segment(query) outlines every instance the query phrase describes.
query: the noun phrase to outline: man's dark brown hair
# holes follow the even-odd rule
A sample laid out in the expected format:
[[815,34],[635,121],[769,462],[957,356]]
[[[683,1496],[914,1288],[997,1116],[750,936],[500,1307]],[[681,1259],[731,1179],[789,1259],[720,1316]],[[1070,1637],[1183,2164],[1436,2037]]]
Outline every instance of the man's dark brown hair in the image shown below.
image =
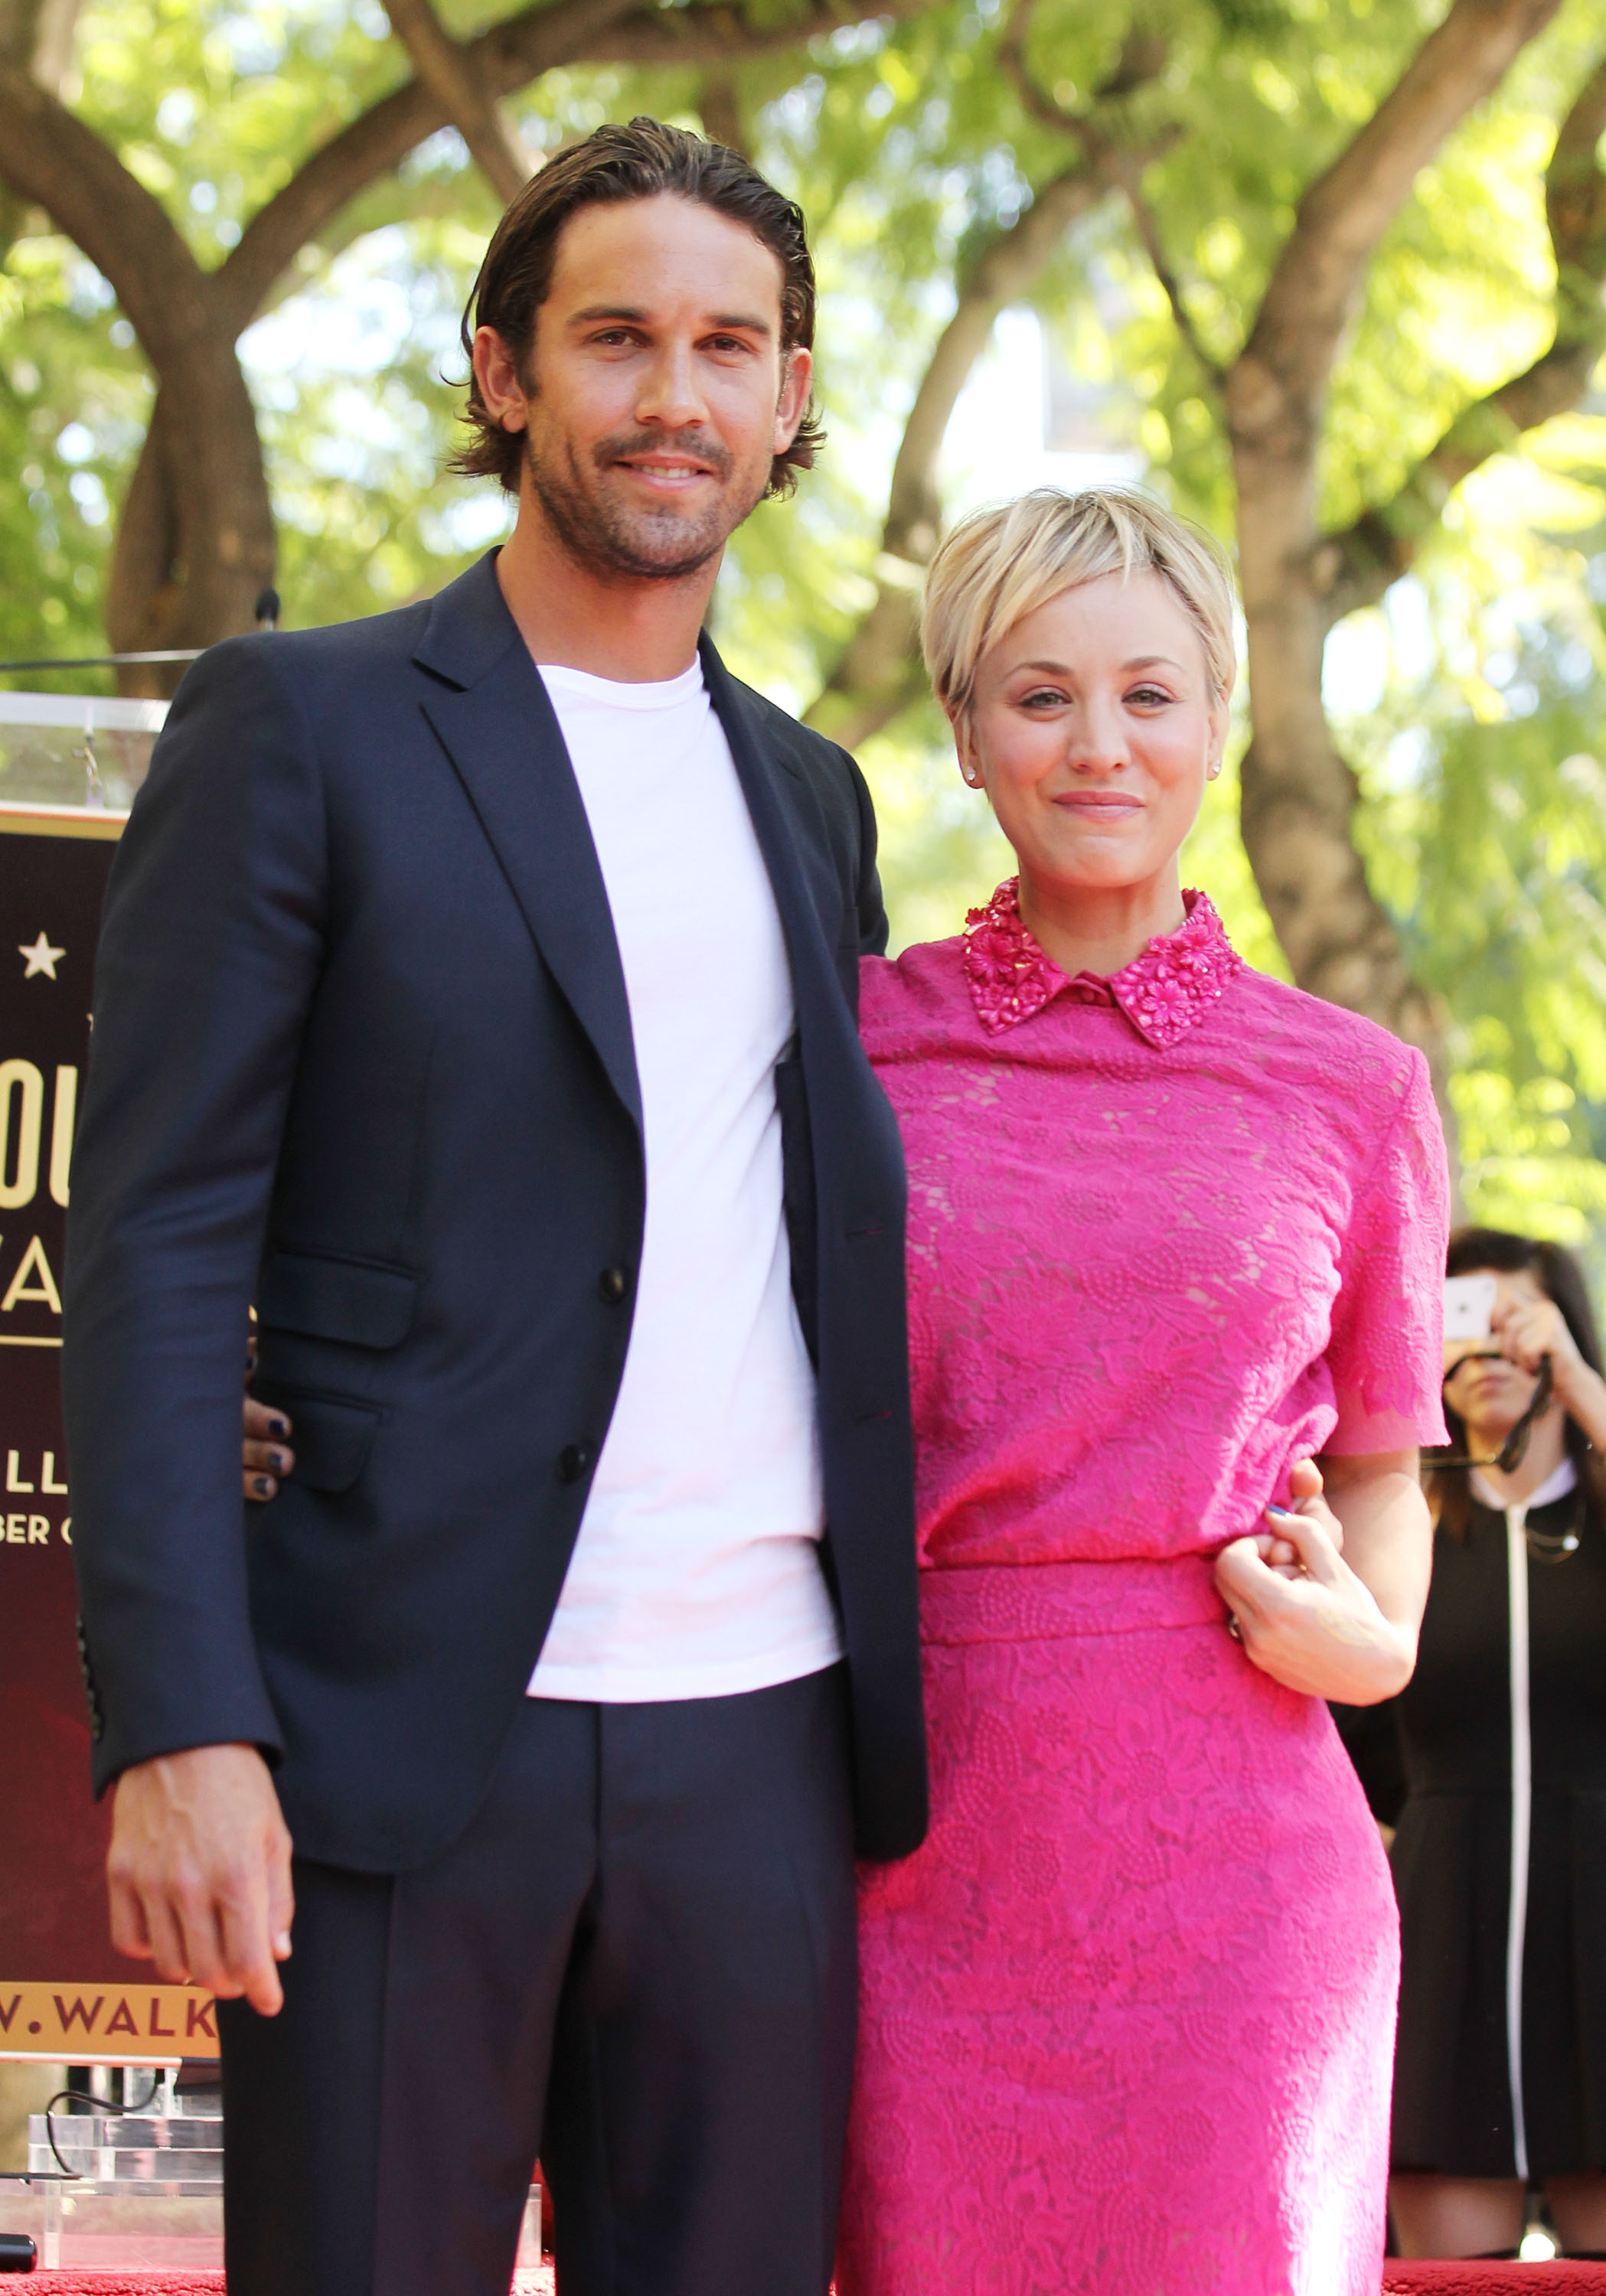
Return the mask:
[[[452,455],[449,467],[464,474],[492,476],[515,494],[525,447],[523,432],[507,432],[489,414],[471,370],[474,328],[492,327],[507,345],[527,391],[531,386],[530,361],[539,308],[549,292],[559,237],[572,216],[587,206],[672,195],[702,204],[746,227],[774,253],[781,266],[781,351],[812,348],[817,291],[803,214],[737,152],[691,133],[640,115],[626,125],[605,125],[544,165],[510,205],[492,237],[465,310],[460,335],[471,363],[469,396],[462,414],[474,436]],[[797,471],[811,467],[823,435],[811,404],[791,446],[773,459],[768,495],[791,492]]]

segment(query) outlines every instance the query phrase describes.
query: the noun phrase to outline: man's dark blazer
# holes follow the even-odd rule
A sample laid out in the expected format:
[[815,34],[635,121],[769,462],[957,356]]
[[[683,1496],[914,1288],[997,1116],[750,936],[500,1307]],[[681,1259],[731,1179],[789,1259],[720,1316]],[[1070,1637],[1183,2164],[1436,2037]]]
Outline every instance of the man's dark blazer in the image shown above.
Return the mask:
[[[624,982],[599,865],[556,718],[487,558],[431,603],[342,627],[228,641],[185,676],[112,868],[97,967],[93,1047],[71,1178],[64,1380],[96,1784],[161,1752],[215,1742],[255,1742],[278,1762],[281,1796],[300,1854],[359,1870],[400,1871],[432,1857],[469,1818],[515,1715],[556,1602],[625,1364],[645,1218],[641,1110]],[[903,1170],[896,1125],[856,1035],[857,959],[885,942],[869,793],[850,758],[734,681],[705,641],[702,658],[774,888],[794,977],[797,1046],[778,1072],[795,1293],[817,1368],[828,1530],[824,1554],[849,1652],[860,1848],[872,1857],[908,1852],[926,1824],[902,1263]],[[260,1348],[256,1391],[293,1414],[296,1472],[271,1504],[242,1509],[239,1455],[243,1352],[253,1300]],[[700,928],[721,933],[721,886],[707,883]]]

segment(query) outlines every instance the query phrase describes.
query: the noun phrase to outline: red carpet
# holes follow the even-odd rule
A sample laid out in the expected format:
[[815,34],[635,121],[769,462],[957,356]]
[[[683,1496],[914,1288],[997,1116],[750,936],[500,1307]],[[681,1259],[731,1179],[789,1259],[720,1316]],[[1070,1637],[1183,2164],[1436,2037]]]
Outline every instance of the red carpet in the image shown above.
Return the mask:
[[[1606,2296],[1606,2265],[1560,2262],[1538,2264],[1485,2263],[1389,2263],[1385,2268],[1382,2296],[1545,2296],[1545,2291],[1569,2291],[1569,2296]],[[128,2276],[120,2274],[57,2271],[16,2279],[18,2292],[30,2285],[52,2296],[226,2296],[221,2274]],[[551,2287],[548,2275],[519,2274],[519,2296],[532,2296]]]
[[1384,2267],[1383,2296],[1459,2296],[1463,2290],[1467,2296],[1543,2296],[1545,2291],[1569,2291],[1572,2296],[1606,2296],[1606,2264],[1559,2260],[1542,2263],[1494,2262],[1390,2262]]

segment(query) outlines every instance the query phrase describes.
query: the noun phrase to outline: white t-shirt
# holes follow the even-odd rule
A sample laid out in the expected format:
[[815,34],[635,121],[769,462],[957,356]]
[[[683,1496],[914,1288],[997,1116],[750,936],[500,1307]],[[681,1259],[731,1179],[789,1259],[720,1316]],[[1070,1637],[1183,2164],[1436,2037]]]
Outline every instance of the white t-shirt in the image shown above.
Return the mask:
[[773,1070],[795,1027],[790,972],[774,898],[726,740],[697,664],[668,683],[616,684],[559,666],[540,668],[578,780],[609,898],[629,1000],[645,1123],[647,1193],[645,1235],[627,1365],[556,1611],[529,1688],[534,1696],[615,1702],[727,1695],[795,1679],[835,1663],[843,1646],[819,1556],[823,1510],[814,1379],[792,1298]]

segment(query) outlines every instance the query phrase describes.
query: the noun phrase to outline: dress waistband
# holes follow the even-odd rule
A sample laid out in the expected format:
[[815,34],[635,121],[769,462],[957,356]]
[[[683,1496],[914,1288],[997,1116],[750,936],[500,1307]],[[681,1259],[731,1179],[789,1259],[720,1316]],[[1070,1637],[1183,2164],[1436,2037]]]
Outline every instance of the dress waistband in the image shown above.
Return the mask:
[[1214,1584],[1212,1556],[1188,1554],[1164,1560],[1093,1561],[923,1570],[919,1580],[922,1641],[940,1644],[1036,1639],[1222,1623],[1225,1606]]

